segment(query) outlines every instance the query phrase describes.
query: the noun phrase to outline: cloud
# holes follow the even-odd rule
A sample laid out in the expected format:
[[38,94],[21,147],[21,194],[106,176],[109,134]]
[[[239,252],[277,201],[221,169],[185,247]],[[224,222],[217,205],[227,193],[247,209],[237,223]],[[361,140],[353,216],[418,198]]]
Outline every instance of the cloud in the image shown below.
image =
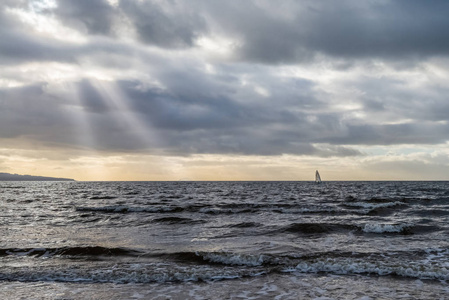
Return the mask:
[[3,41],[0,46],[0,63],[7,65],[17,64],[29,61],[29,62],[36,61],[59,61],[74,62],[73,48],[63,43],[53,40],[37,38],[24,32],[14,32],[14,30],[9,30],[11,31],[0,33]]
[[449,47],[447,27],[449,22],[445,15],[449,8],[447,1],[434,1],[425,4],[418,1],[367,1],[363,2],[351,1],[305,1],[298,2],[285,1],[281,4],[265,2],[247,2],[237,5],[234,1],[218,4],[209,4],[207,11],[220,29],[239,40],[237,54],[241,60],[273,64],[304,63],[314,59],[320,59],[319,54],[344,59],[371,59],[402,60],[416,57],[420,59],[435,56],[446,55]]
[[125,14],[134,26],[140,40],[146,43],[159,46],[165,48],[181,48],[194,46],[196,39],[201,35],[207,32],[207,27],[201,15],[196,11],[190,8],[188,4],[180,4],[173,1],[169,6],[162,3],[147,1],[120,1],[119,9]]
[[[243,61],[273,64],[306,63],[320,59],[321,55],[348,60],[360,59],[415,60],[438,56],[445,56],[449,49],[449,33],[445,29],[449,24],[445,13],[449,8],[447,1],[433,0],[430,4],[417,1],[371,1],[361,2],[349,0],[336,2],[326,1],[285,1],[281,4],[274,4],[267,1],[240,1],[208,2],[204,1],[172,2],[121,0],[115,5],[106,0],[62,0],[42,11],[50,17],[54,16],[64,25],[88,35],[102,35],[115,38],[135,38],[145,44],[167,49],[196,48],[200,38],[223,36],[233,41],[233,58]],[[17,44],[10,47],[18,49],[31,49],[24,39],[19,39],[24,45]],[[49,49],[44,52],[57,57],[56,52]]]
[[[273,106],[272,102],[261,103],[255,112],[254,107],[225,95],[229,87],[218,79],[210,80],[208,89],[216,92],[208,95],[203,93],[204,87],[195,94],[195,89],[191,90],[191,94],[184,92],[184,86],[176,83],[164,82],[170,87],[169,91],[157,89],[140,90],[141,83],[137,81],[121,81],[116,83],[91,81],[85,79],[73,86],[77,96],[56,93],[52,85],[39,84],[1,91],[2,96],[8,100],[2,102],[1,134],[3,138],[23,137],[43,143],[79,146],[84,144],[76,137],[82,133],[75,123],[80,117],[88,126],[94,143],[86,139],[84,146],[94,147],[100,150],[117,151],[142,151],[148,147],[135,132],[140,129],[133,120],[140,117],[147,132],[156,131],[163,138],[152,142],[153,150],[179,155],[202,153],[260,155],[277,155],[286,153],[299,154],[310,154],[322,156],[356,155],[360,152],[342,147],[317,147],[311,144],[316,138],[310,134],[314,131],[319,132],[316,122],[307,120],[307,115],[300,111],[295,113],[290,110],[297,105],[302,106],[302,101],[290,103],[292,99],[291,91],[286,92],[286,96],[279,94],[278,106]],[[112,91],[120,90],[126,99],[126,107],[122,107],[110,99],[98,88],[102,84]],[[194,86],[203,82],[199,75],[192,78],[189,85]],[[304,94],[308,84],[299,84]]]
[[59,20],[62,24],[89,35],[101,35],[115,37],[123,35],[127,38],[134,36],[142,43],[163,48],[184,48],[193,47],[200,36],[207,32],[207,26],[200,14],[188,5],[175,2],[166,3],[155,1],[138,1],[132,0],[120,1],[115,5],[106,0],[62,0],[57,2],[57,7],[51,11]]
[[433,124],[420,123],[418,124],[407,124],[385,125],[358,125],[360,126],[351,125],[347,126],[346,131],[340,136],[323,138],[318,140],[320,142],[325,142],[338,145],[389,145],[412,144],[440,144],[446,142],[448,138],[446,134],[448,128],[448,124]]
[[59,18],[61,22],[82,32],[94,35],[99,34],[108,35],[113,33],[114,24],[114,20],[116,13],[113,6],[111,6],[109,2],[105,0],[59,0],[56,7],[51,12],[55,14]]
[[188,157],[203,155],[279,156],[285,154],[325,158],[370,156],[364,147],[384,145],[443,145],[449,138],[447,134],[449,108],[446,84],[449,78],[447,1],[437,1],[424,4],[418,1],[284,1],[280,4],[269,1],[150,1],[63,0],[53,3],[49,1],[4,1],[0,14],[0,138],[25,141],[49,147],[90,149],[107,153],[147,153]]
[[1,108],[0,113],[0,138],[23,138],[50,143],[69,143],[71,139],[75,136],[71,124],[70,111],[66,111],[66,103],[50,96],[46,91],[46,85],[42,83],[37,83],[32,85],[15,88],[1,89],[0,92],[2,99],[0,103]]

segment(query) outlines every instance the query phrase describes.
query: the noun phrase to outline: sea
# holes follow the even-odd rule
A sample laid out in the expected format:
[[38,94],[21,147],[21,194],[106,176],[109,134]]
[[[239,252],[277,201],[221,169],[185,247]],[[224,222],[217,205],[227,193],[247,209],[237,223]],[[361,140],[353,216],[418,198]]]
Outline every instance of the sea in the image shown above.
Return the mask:
[[243,299],[449,299],[449,182],[361,182],[339,181],[318,183],[310,182],[5,182],[0,182],[0,299]]

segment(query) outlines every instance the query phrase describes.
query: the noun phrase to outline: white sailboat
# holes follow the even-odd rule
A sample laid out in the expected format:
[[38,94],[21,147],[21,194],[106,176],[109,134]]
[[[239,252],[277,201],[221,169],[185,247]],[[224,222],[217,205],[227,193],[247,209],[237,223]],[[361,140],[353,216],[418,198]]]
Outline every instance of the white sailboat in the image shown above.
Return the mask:
[[319,170],[316,170],[315,177],[315,183],[321,183],[322,182],[320,176],[319,172],[317,171]]

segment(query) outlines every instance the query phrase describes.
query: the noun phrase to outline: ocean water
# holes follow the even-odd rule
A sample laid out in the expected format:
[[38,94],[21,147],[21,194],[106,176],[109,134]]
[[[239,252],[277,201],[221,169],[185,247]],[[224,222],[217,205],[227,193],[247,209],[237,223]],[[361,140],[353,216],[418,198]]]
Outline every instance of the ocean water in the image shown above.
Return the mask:
[[449,182],[326,182],[319,184],[308,182],[0,182],[0,299],[364,299],[449,299]]

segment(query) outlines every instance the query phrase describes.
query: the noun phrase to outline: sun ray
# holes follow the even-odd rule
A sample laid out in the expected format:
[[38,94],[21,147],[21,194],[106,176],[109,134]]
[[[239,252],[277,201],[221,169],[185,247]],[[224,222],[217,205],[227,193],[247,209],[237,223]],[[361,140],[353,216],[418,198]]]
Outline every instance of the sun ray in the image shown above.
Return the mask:
[[[121,88],[114,82],[95,79],[91,79],[90,83],[99,94],[102,102],[113,113],[111,116],[115,118],[113,122],[120,122],[122,127],[125,129],[125,133],[130,135],[133,140],[133,149],[126,149],[128,154],[123,156],[124,160],[128,160],[125,157],[131,153],[129,151],[134,152],[133,159],[139,159],[143,160],[141,165],[156,166],[163,169],[153,171],[161,173],[167,174],[168,178],[180,178],[189,176],[188,171],[182,166],[163,155],[163,148],[162,150],[163,141],[157,133],[152,127],[151,120],[145,120],[145,116],[133,108],[131,104],[131,100]],[[148,173],[149,178],[159,177],[161,175],[156,175]],[[163,165],[160,164],[161,160],[165,161]],[[127,168],[122,163],[121,168]],[[116,149],[119,153],[121,149]],[[123,170],[127,172],[130,170]]]
[[[77,135],[77,145],[79,156],[69,160],[73,163],[83,157],[87,157],[91,158],[100,157],[99,148],[100,148],[95,137],[90,113],[85,109],[80,89],[81,88],[73,83],[65,83],[69,99],[73,104],[71,108],[72,110],[71,115],[76,125],[76,129],[80,132]],[[100,178],[107,178],[107,170],[98,159],[95,165],[90,162],[82,167],[86,177],[97,181]]]
[[99,94],[101,99],[106,106],[116,113],[118,119],[115,121],[123,122],[126,127],[131,130],[134,138],[136,138],[143,149],[135,149],[140,150],[149,151],[158,146],[159,139],[155,131],[151,127],[150,122],[144,120],[143,115],[133,110],[130,104],[131,100],[115,82],[92,79],[89,81]]
[[70,101],[72,104],[70,107],[70,115],[73,119],[76,125],[76,129],[78,133],[76,138],[78,139],[77,143],[78,147],[81,146],[81,149],[86,150],[93,151],[96,147],[95,139],[94,139],[91,122],[88,115],[88,112],[85,111],[84,106],[80,92],[79,88],[75,84],[70,82],[67,82],[63,84],[66,91],[67,91],[66,100]]

